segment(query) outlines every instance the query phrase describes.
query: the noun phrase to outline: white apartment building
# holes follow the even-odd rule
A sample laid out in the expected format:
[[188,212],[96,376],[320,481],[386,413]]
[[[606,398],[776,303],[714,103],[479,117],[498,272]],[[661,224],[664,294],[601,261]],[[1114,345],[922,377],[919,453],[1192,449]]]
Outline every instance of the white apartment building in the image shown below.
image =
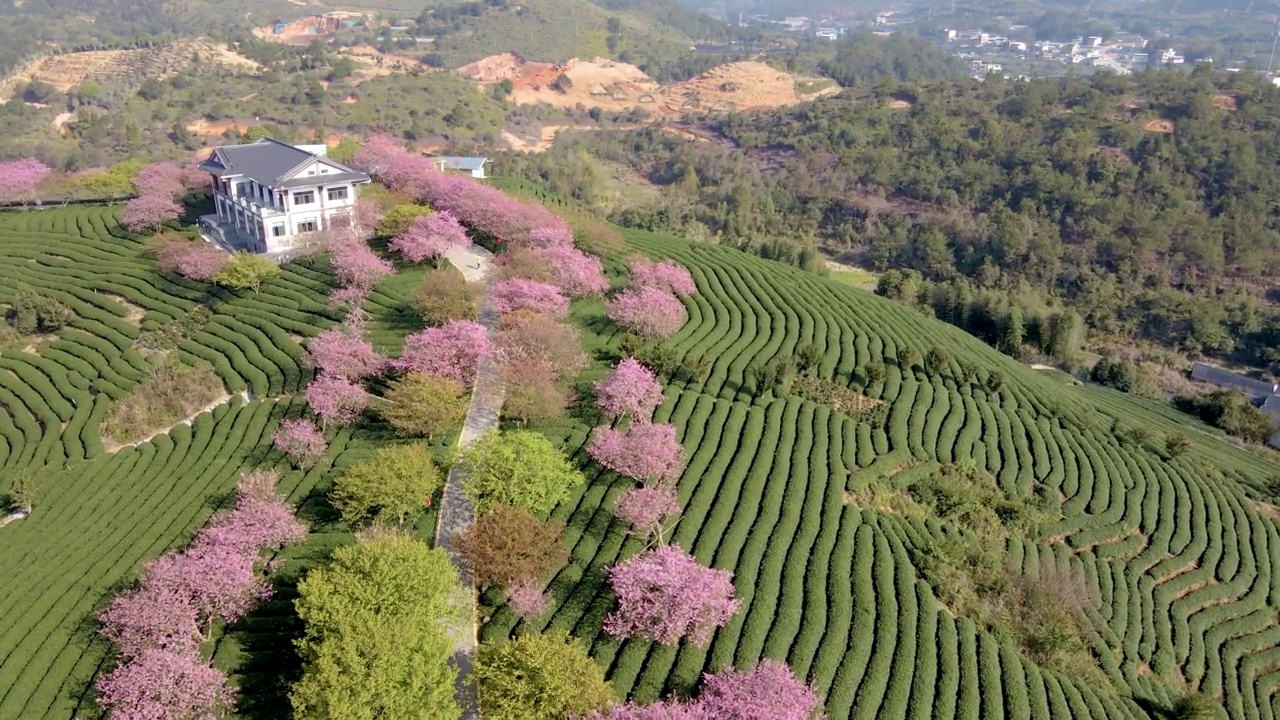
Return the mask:
[[201,218],[200,228],[205,237],[230,249],[262,253],[278,253],[305,243],[308,236],[343,223],[354,210],[357,186],[370,182],[369,176],[323,156],[323,149],[317,146],[297,147],[269,138],[252,143],[217,147],[199,167],[213,175],[213,192],[216,214]]

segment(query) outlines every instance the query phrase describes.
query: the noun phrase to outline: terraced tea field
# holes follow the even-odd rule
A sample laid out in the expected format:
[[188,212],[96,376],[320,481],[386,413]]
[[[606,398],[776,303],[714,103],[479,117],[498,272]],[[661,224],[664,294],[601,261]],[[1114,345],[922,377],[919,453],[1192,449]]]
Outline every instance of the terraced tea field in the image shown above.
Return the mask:
[[[631,247],[655,257],[672,257],[692,270],[700,292],[688,301],[690,321],[671,342],[681,355],[707,354],[714,363],[704,382],[672,382],[656,419],[678,425],[689,459],[678,490],[685,509],[671,537],[706,563],[733,571],[744,610],[704,648],[615,641],[600,628],[614,601],[600,570],[640,548],[610,511],[626,483],[600,473],[552,516],[565,523],[573,557],[550,584],[557,606],[535,624],[583,636],[621,693],[646,700],[692,689],[702,672],[732,664],[749,667],[762,657],[780,658],[819,687],[832,718],[1145,718],[1177,701],[1184,683],[1219,697],[1232,718],[1275,718],[1280,680],[1280,576],[1275,572],[1280,543],[1276,521],[1256,499],[1278,468],[1227,444],[1213,430],[1162,408],[1030,370],[953,328],[861,291],[724,248],[634,233]],[[1100,602],[1089,615],[1096,636],[1088,641],[1107,682],[1091,683],[1040,667],[1003,640],[943,606],[910,557],[946,537],[943,525],[858,505],[856,492],[873,484],[901,488],[944,465],[970,457],[1010,494],[1047,496],[1063,518],[1033,539],[1011,541],[1004,552],[1008,569],[1032,577],[1055,560],[1079,573]],[[796,396],[754,398],[747,368],[789,355],[806,342],[823,349],[819,374],[862,388],[866,364],[884,360],[887,376],[864,391],[891,406],[882,428]],[[1172,459],[1116,436],[1115,427],[1182,433],[1193,441],[1189,450]],[[894,357],[905,342],[924,352],[937,344],[951,352],[950,369],[934,375],[899,368]],[[613,341],[599,304],[575,309],[597,348]],[[499,607],[483,629],[483,637],[498,638],[516,630],[512,611]],[[564,428],[563,440],[586,463],[586,425]],[[995,370],[1005,377],[1004,387],[989,391],[983,379]],[[973,382],[963,380],[962,361],[981,369]]]
[[[40,497],[33,515],[0,529],[0,684],[0,718],[69,718],[82,708],[90,681],[107,648],[93,639],[95,609],[112,588],[135,577],[142,563],[185,541],[224,502],[243,469],[281,463],[269,444],[277,422],[292,408],[288,396],[310,377],[299,364],[301,341],[335,322],[323,298],[334,282],[326,271],[292,263],[258,293],[233,294],[155,272],[139,241],[116,227],[114,207],[0,213],[0,302],[8,303],[20,285],[38,290],[73,308],[78,318],[52,341],[0,354],[0,494],[6,491],[17,470],[35,468]],[[238,398],[153,441],[108,454],[97,430],[111,399],[121,397],[142,378],[148,366],[133,342],[142,332],[183,315],[199,303],[210,306],[212,319],[177,349],[182,358],[209,360],[233,393],[248,389],[253,399],[246,404]],[[290,637],[270,615],[289,609],[289,596],[283,596],[246,620],[241,631],[218,648],[218,665],[239,668],[252,706],[254,692],[275,693],[263,702],[280,702],[277,674],[291,665],[278,658],[291,656]],[[331,445],[329,460],[306,474],[285,472],[280,488],[301,504],[329,480],[330,462],[342,465],[368,452],[379,439],[363,431],[341,433]],[[412,286],[412,275],[401,275],[373,297],[373,340],[393,348],[414,322],[398,289]],[[337,527],[288,555],[299,563],[342,534]],[[313,512],[305,516],[323,531],[331,529]],[[279,704],[264,710],[263,717],[281,717]]]

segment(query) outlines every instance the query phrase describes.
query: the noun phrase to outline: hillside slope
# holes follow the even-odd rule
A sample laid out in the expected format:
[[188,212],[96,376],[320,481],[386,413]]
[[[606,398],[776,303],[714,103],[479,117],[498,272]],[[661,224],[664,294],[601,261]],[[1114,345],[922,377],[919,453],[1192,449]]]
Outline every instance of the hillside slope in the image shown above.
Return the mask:
[[[557,607],[525,629],[568,629],[587,640],[619,691],[643,700],[690,691],[703,671],[778,657],[819,687],[832,718],[1147,718],[1149,708],[1168,708],[1180,695],[1182,682],[1221,698],[1233,718],[1268,717],[1280,678],[1280,587],[1275,570],[1280,534],[1268,508],[1252,500],[1276,467],[1230,446],[1205,426],[1139,405],[1122,395],[1041,375],[957,330],[890,301],[730,249],[629,232],[629,247],[610,258],[614,269],[629,252],[674,259],[692,270],[700,292],[687,302],[691,320],[667,345],[677,357],[707,356],[712,363],[704,379],[672,379],[655,420],[677,425],[689,458],[678,488],[684,511],[669,537],[707,563],[733,571],[744,610],[704,648],[615,641],[600,629],[613,601],[598,571],[641,548],[610,510],[628,482],[598,470],[583,491],[552,514],[566,525],[573,558],[549,583]],[[938,517],[900,512],[896,498],[949,468],[971,466],[1006,498],[1045,508],[1046,522],[1034,533],[1010,535],[994,554],[1012,586],[1067,576],[1088,599],[1082,617],[1085,666],[1034,660],[1024,639],[950,603],[955,589],[939,582],[932,559],[969,531]],[[884,424],[846,414],[791,390],[760,391],[752,371],[812,343],[821,351],[815,373],[888,404]],[[596,302],[575,309],[602,357],[612,358],[617,341]],[[949,350],[945,367],[902,369],[895,358],[904,346]],[[515,615],[500,606],[482,631],[489,640],[517,630]],[[582,449],[591,428],[576,423],[559,431],[569,449]],[[1167,457],[1158,438],[1185,433],[1192,441],[1188,452]],[[869,365],[884,361],[884,381],[867,382]],[[1134,441],[1133,426],[1154,432]]]

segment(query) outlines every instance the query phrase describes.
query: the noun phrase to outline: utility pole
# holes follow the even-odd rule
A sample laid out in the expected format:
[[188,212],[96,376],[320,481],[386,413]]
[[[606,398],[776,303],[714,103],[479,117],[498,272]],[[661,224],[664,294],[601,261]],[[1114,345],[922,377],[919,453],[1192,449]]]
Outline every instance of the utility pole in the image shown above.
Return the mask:
[[1267,73],[1269,77],[1271,73],[1277,46],[1277,41],[1280,41],[1280,15],[1277,15],[1275,26],[1273,28],[1273,44],[1267,68]]

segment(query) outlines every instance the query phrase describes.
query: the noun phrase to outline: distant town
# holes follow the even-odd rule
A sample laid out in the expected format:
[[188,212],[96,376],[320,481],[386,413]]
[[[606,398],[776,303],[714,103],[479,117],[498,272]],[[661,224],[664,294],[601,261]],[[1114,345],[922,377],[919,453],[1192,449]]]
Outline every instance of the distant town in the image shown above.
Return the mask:
[[[1046,74],[1047,65],[1064,65],[1082,73],[1103,68],[1123,75],[1151,67],[1186,64],[1186,58],[1174,49],[1166,48],[1152,54],[1149,49],[1150,39],[1131,33],[1117,32],[1111,37],[1092,36],[1052,41],[1025,41],[981,28],[945,29],[933,38],[937,44],[965,61],[972,77],[981,78],[993,73],[1009,78],[1024,79],[1031,76]],[[834,41],[849,34],[851,26],[867,27],[874,34],[888,36],[916,20],[915,13],[886,10],[855,22],[852,13],[836,16],[813,17],[801,16],[772,17],[767,15],[741,13],[725,19],[744,27],[769,27]],[[1026,26],[1010,25],[1001,32],[1015,32]]]

